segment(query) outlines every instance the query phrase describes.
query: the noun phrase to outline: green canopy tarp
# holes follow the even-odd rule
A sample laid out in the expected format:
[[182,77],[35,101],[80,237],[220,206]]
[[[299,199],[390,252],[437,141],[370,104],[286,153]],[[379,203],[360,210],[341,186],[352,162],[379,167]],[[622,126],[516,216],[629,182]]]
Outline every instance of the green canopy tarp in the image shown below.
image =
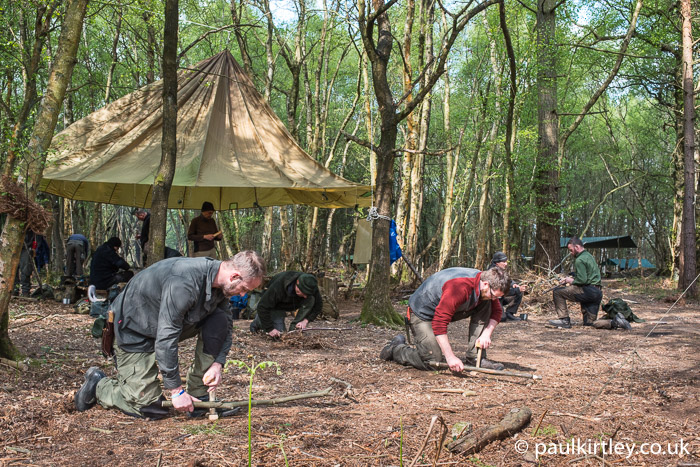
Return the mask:
[[[227,50],[178,73],[178,116],[176,172],[168,204],[169,208],[200,209],[204,200],[213,203],[216,210],[278,205],[299,204],[330,208],[365,207],[371,204],[370,187],[356,184],[334,174],[303,151]],[[152,185],[161,160],[162,118],[162,81],[157,81],[119,99],[73,124],[54,137],[40,190],[71,199],[140,207],[150,207]]]

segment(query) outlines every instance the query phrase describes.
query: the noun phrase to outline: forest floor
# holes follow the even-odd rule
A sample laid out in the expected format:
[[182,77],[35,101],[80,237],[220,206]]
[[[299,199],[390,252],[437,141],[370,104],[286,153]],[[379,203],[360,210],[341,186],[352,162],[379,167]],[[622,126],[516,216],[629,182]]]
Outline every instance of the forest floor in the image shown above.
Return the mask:
[[[448,428],[448,440],[467,423],[475,430],[499,422],[512,408],[529,407],[533,415],[529,426],[512,437],[490,443],[478,453],[463,457],[442,449],[436,465],[700,465],[700,383],[700,305],[682,300],[667,313],[678,293],[638,279],[634,287],[621,280],[604,280],[604,302],[613,297],[624,298],[646,323],[634,324],[631,331],[599,330],[575,326],[568,331],[544,327],[554,314],[550,298],[526,294],[522,310],[529,313],[529,322],[503,323],[495,331],[489,358],[504,363],[507,370],[541,374],[541,381],[472,373],[462,377],[446,372],[423,372],[378,359],[379,350],[400,330],[358,325],[360,298],[340,302],[340,320],[313,322],[312,326],[348,326],[353,330],[309,332],[275,341],[248,333],[248,320],[236,321],[230,358],[245,360],[278,362],[281,375],[272,368],[258,371],[253,382],[253,398],[265,399],[333,387],[330,397],[296,401],[273,406],[252,408],[252,464],[270,466],[390,466],[409,465],[417,455],[416,465],[433,465],[441,424],[435,426],[425,449],[421,449],[433,416],[440,416]],[[148,421],[97,407],[82,413],[75,411],[72,400],[87,368],[96,364],[112,375],[114,367],[100,356],[97,340],[90,337],[91,317],[73,314],[70,305],[14,299],[11,306],[10,334],[14,344],[28,357],[29,369],[23,372],[0,364],[0,465],[67,465],[192,466],[246,465],[248,456],[247,413],[212,422],[179,414],[161,421]],[[234,367],[225,376],[217,395],[224,400],[247,400],[248,374]],[[459,356],[465,353],[465,323],[452,323],[449,337]],[[183,373],[192,357],[193,342],[185,342],[180,351]],[[473,390],[477,395],[469,396],[443,389]],[[580,313],[572,308],[572,319],[580,322]],[[605,455],[592,444],[604,442]]]

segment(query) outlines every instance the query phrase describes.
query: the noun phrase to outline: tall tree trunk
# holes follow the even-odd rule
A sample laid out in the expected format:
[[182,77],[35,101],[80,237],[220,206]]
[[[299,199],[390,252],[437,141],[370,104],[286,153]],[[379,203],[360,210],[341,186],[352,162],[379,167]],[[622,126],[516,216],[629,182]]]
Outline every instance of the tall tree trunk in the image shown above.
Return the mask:
[[[511,209],[513,205],[517,205],[515,185],[515,171],[512,155],[515,141],[514,118],[515,101],[517,92],[516,66],[515,55],[506,19],[505,2],[500,2],[499,7],[499,21],[505,44],[509,65],[509,93],[508,108],[506,118],[505,139],[504,143],[506,179],[505,188],[505,202],[503,220],[503,234],[502,249],[509,258],[513,258],[512,249],[513,244],[519,244],[519,221],[516,210]],[[514,228],[511,234],[511,224]]]
[[[393,200],[394,151],[398,132],[396,117],[396,107],[388,79],[388,64],[393,43],[393,38],[388,13],[384,12],[376,17],[376,45],[371,37],[374,28],[372,24],[367,24],[365,0],[358,0],[360,27],[364,45],[371,65],[374,90],[378,103],[381,125],[380,139],[377,154],[377,166],[375,204],[378,214],[385,217],[373,221],[372,230],[373,243],[364,302],[362,307],[361,318],[363,322],[388,323],[400,324],[401,319],[394,309],[389,296],[390,263],[389,258],[389,231]],[[384,7],[384,0],[373,0],[374,12]]]
[[[22,168],[26,178],[26,194],[31,201],[35,199],[42,176],[48,149],[50,145],[66,90],[71,78],[74,65],[87,4],[87,0],[69,0],[67,4],[62,28],[55,57],[53,61],[45,92],[43,96],[32,133],[28,141],[27,151],[28,157]],[[22,240],[27,222],[8,216],[0,238],[0,356],[10,358],[16,357],[16,350],[9,337],[9,303],[14,282],[15,273],[18,266]]]
[[421,88],[412,101],[404,104],[400,109],[394,99],[388,77],[388,66],[393,43],[393,37],[388,12],[390,5],[381,0],[373,0],[372,9],[367,10],[365,0],[358,0],[358,20],[363,46],[372,68],[374,91],[377,100],[381,123],[381,134],[377,152],[377,168],[375,206],[380,217],[373,222],[373,241],[368,280],[361,316],[364,322],[387,323],[402,323],[401,318],[393,308],[389,295],[389,230],[393,199],[393,179],[395,147],[398,133],[398,125],[420,105],[444,72],[447,57],[458,36],[471,19],[489,6],[495,4],[498,0],[487,0],[469,10],[469,4],[451,17],[452,23],[450,31],[446,33],[441,42],[441,49],[434,63],[427,64],[423,72],[432,71],[428,80],[421,84]]
[[488,265],[488,257],[486,240],[491,238],[490,232],[491,228],[491,205],[489,201],[491,175],[491,170],[497,145],[496,140],[499,130],[502,93],[502,83],[501,70],[498,65],[495,37],[491,34],[486,14],[484,11],[483,16],[484,27],[490,42],[490,56],[493,78],[495,82],[495,94],[492,126],[488,138],[488,149],[482,177],[482,191],[479,204],[479,214],[476,256],[474,268],[483,269]]
[[[413,162],[414,152],[417,148],[419,135],[416,116],[413,112],[406,119],[406,128],[405,147],[409,150],[404,152],[401,165],[399,192],[396,207],[396,219],[398,239],[404,239],[404,246],[407,232],[407,222],[409,209],[411,182],[410,184],[411,169]],[[411,63],[411,51],[415,6],[415,0],[408,0],[406,4],[406,17],[404,27],[403,47],[402,51],[403,71],[403,91],[406,96],[406,100],[410,102],[412,98],[413,80],[413,71]]]
[[25,132],[28,119],[38,100],[37,91],[37,78],[43,51],[51,26],[52,17],[57,3],[52,2],[48,5],[38,5],[35,18],[33,43],[29,42],[29,27],[26,21],[25,6],[20,7],[20,46],[23,68],[22,66],[23,82],[23,101],[13,126],[12,134],[3,170],[3,175],[10,177],[17,164],[18,148],[26,147]]
[[118,61],[118,54],[117,56],[122,20],[122,9],[120,3],[117,13],[117,19],[115,27],[115,33],[112,44],[111,55],[111,61],[107,76],[107,80],[105,92],[105,103],[110,103],[110,96],[113,85],[113,77],[115,68]]
[[683,67],[682,78],[684,98],[684,112],[683,116],[684,124],[684,186],[682,224],[678,288],[682,291],[690,287],[687,293],[688,297],[697,297],[698,285],[694,283],[696,272],[696,247],[695,208],[694,204],[695,196],[695,129],[694,124],[695,116],[694,105],[695,107],[693,68],[693,43],[691,21],[691,0],[681,0],[682,28]]
[[560,249],[559,204],[559,168],[558,164],[559,126],[557,111],[557,57],[555,0],[537,0],[536,36],[538,107],[538,150],[536,171],[534,179],[534,186],[537,224],[534,264],[548,271],[559,263],[561,255]]
[[163,72],[163,111],[162,153],[159,169],[154,180],[151,210],[150,235],[146,246],[147,252],[147,267],[164,258],[164,253],[166,234],[168,199],[176,168],[177,144],[177,93],[178,89],[177,74],[178,18],[178,0],[166,0],[164,17]]
[[264,222],[262,238],[261,253],[262,257],[270,262],[272,250],[272,240],[274,212],[274,207],[270,207],[264,208]]
[[155,81],[156,69],[157,69],[156,60],[156,36],[155,29],[152,24],[151,20],[154,15],[150,12],[144,12],[142,16],[145,23],[146,23],[147,33],[146,64],[147,68],[146,75],[146,84],[151,83]]
[[290,227],[288,210],[287,206],[280,206],[280,229],[281,239],[280,254],[282,265],[284,270],[288,269],[292,263],[293,259],[291,245],[292,247],[292,240],[290,234]]
[[[406,250],[409,257],[415,261],[418,261],[418,245],[423,198],[424,152],[427,148],[428,136],[430,128],[430,118],[432,106],[432,93],[427,92],[421,103],[418,136],[418,152],[412,160],[410,179],[410,208],[406,236]],[[434,57],[433,43],[434,1],[425,0],[421,1],[421,16],[419,41],[420,59],[421,68],[427,69],[422,81],[424,88],[429,82],[432,75],[432,69],[428,64],[432,62]]]
[[232,18],[232,22],[234,25],[234,32],[241,56],[243,62],[244,70],[248,76],[252,79],[253,77],[252,63],[250,57],[247,46],[246,35],[241,30],[241,17],[242,19],[244,1],[239,2],[239,6],[237,6],[235,0],[231,0],[230,5],[230,11]]
[[63,198],[49,194],[53,213],[53,220],[51,228],[52,230],[51,235],[52,237],[55,256],[52,265],[52,270],[57,273],[62,274],[65,256],[65,241],[62,230],[63,224]]

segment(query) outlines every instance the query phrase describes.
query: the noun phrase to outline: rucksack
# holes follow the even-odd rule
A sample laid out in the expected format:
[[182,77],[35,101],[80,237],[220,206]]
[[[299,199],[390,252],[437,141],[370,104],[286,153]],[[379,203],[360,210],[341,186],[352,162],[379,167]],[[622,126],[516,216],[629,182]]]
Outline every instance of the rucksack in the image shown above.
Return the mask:
[[602,305],[602,309],[607,315],[602,318],[609,319],[614,319],[617,313],[621,313],[628,322],[634,322],[638,323],[646,321],[638,317],[634,314],[632,310],[627,303],[623,299],[617,298],[613,298],[604,305]]

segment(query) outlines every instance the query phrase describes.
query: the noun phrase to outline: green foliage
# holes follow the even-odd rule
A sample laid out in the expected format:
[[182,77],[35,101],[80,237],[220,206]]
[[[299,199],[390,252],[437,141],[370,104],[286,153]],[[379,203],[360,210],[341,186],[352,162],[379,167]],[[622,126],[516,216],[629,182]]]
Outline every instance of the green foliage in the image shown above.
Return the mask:
[[197,435],[201,434],[209,436],[218,435],[224,434],[223,430],[218,427],[218,423],[216,420],[215,422],[198,425],[190,425],[183,428],[185,432],[191,435]]
[[[249,375],[248,413],[248,466],[252,466],[252,392],[254,376],[258,370],[263,370],[270,367],[275,367],[277,375],[281,375],[281,371],[278,363],[270,361],[265,361],[261,362],[256,365],[252,356],[250,364],[239,360],[228,360],[224,368],[227,373],[230,367],[237,367],[246,371]],[[280,443],[280,447],[282,450],[282,443]],[[285,456],[285,463],[286,461],[286,454]]]
[[544,426],[540,426],[537,431],[538,432],[533,432],[532,436],[534,437],[539,436],[548,437],[552,437],[557,435],[557,430],[554,426],[550,425],[546,425]]

